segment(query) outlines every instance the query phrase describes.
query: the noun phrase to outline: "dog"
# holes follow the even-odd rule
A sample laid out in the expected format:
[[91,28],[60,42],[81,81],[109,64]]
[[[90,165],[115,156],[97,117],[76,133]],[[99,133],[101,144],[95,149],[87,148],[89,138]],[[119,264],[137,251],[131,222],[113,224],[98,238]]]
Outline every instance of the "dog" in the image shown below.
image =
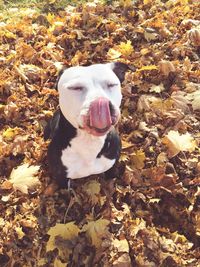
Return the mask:
[[115,128],[120,116],[120,106],[122,98],[121,89],[121,83],[124,79],[128,67],[125,63],[115,62],[114,63],[96,64],[88,66],[79,66],[71,67],[62,71],[57,80],[57,88],[59,95],[59,104],[60,108],[54,114],[52,118],[47,125],[44,132],[44,140],[51,139],[48,149],[47,155],[50,172],[52,176],[61,187],[65,187],[67,179],[77,179],[90,176],[91,175],[104,173],[109,175],[120,156],[121,144],[120,138]]

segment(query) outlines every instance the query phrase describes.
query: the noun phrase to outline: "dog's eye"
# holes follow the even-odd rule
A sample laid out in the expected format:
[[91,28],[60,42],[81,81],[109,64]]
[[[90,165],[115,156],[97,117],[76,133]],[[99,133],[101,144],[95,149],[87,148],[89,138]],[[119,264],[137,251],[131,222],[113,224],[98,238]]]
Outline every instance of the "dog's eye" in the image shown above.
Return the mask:
[[72,86],[68,87],[69,90],[80,91],[84,90],[83,89],[83,87],[79,86]]
[[109,89],[116,87],[118,84],[110,83],[108,83],[107,86]]

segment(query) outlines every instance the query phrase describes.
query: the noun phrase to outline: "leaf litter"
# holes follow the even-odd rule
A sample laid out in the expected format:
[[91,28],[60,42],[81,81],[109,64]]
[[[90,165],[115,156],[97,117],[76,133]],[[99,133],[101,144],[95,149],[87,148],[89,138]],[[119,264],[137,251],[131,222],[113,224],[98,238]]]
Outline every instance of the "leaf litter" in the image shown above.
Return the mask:
[[[199,149],[200,131],[200,101],[199,97],[200,79],[200,22],[199,17],[200,7],[198,1],[187,0],[163,1],[142,0],[138,1],[98,1],[79,4],[75,6],[67,5],[63,8],[57,0],[49,1],[47,7],[48,13],[41,13],[35,8],[19,8],[8,10],[0,15],[0,187],[1,194],[0,203],[0,258],[1,266],[62,266],[106,266],[136,266],[140,267],[147,266],[189,266],[194,267],[200,265],[200,218],[199,214],[200,184],[200,153]],[[46,157],[47,143],[43,139],[43,128],[58,106],[58,96],[55,90],[55,81],[61,67],[107,62],[112,60],[119,61],[129,64],[130,68],[122,87],[123,96],[122,117],[119,126],[122,142],[122,153],[119,166],[125,168],[125,172],[117,179],[105,181],[103,177],[98,175],[73,182],[71,190],[63,189],[45,191],[50,182]]]

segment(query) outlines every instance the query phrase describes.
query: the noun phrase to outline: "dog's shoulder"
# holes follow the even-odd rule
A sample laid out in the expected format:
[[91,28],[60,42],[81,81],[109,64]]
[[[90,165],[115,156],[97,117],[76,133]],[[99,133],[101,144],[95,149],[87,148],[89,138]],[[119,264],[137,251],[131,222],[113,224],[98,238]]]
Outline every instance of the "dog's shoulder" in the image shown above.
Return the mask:
[[77,133],[77,131],[65,118],[62,113],[60,109],[58,109],[54,114],[53,116],[48,122],[44,130],[44,138],[45,140],[50,139],[52,139],[52,141],[56,141],[56,143],[63,143],[62,147],[68,145],[69,141],[75,137]]
[[101,158],[99,157],[104,156],[109,159],[114,159],[118,160],[120,155],[121,147],[121,141],[118,133],[114,127],[113,127],[109,133],[108,133],[104,143],[103,147],[97,156],[97,158]]

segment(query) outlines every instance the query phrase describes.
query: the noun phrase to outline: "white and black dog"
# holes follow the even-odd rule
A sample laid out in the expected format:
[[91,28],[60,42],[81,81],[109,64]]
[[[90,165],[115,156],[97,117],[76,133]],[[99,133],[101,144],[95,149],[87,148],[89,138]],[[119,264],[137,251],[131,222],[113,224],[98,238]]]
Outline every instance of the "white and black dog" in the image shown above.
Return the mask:
[[125,73],[128,68],[126,64],[115,62],[117,63],[98,64],[87,66],[80,66],[68,68],[62,72],[57,82],[57,87],[59,94],[59,101],[60,109],[56,111],[53,117],[47,125],[44,134],[45,139],[52,138],[48,148],[48,161],[51,174],[56,181],[60,186],[65,186],[67,178],[76,179],[95,174],[99,174],[105,172],[109,173],[115,163],[119,158],[120,154],[121,144],[119,136],[114,127],[117,123],[120,117],[120,106],[122,98],[121,89],[121,83],[124,79]]

